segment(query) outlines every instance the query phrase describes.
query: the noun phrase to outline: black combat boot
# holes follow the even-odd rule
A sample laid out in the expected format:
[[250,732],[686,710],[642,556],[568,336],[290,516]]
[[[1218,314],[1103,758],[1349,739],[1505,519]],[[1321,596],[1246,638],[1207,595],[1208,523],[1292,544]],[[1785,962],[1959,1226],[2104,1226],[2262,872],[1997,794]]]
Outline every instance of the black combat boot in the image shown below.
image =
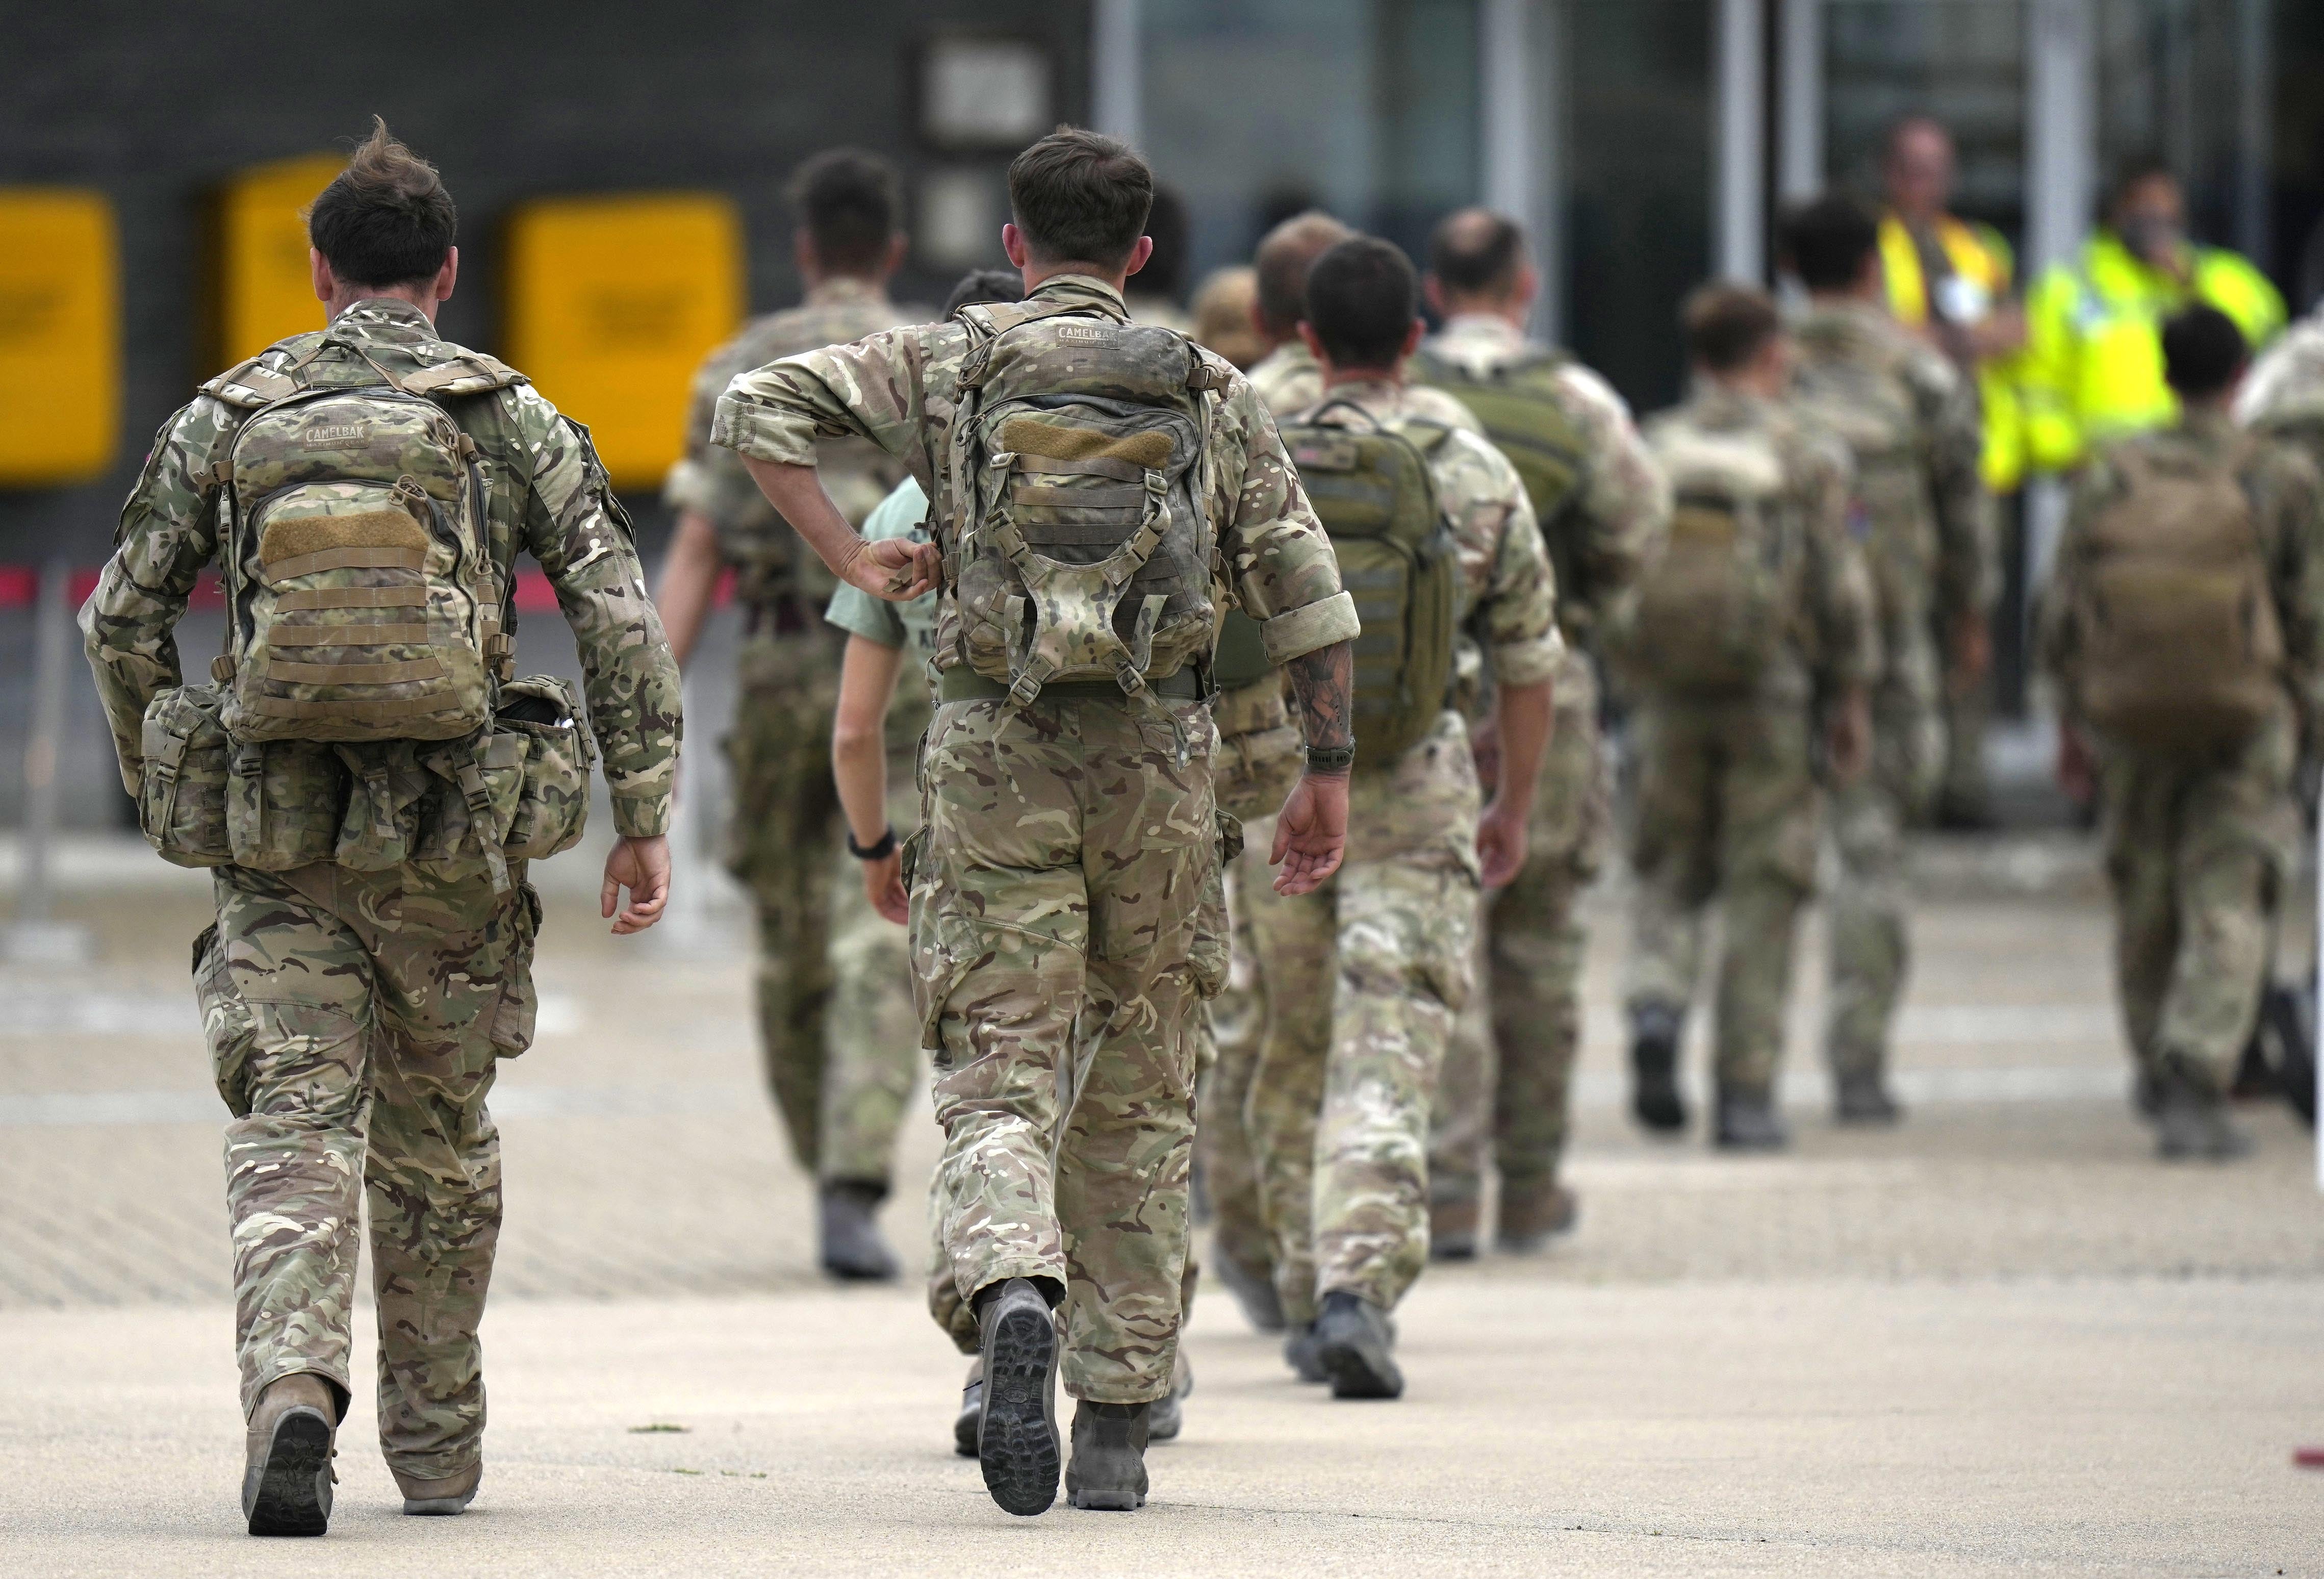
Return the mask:
[[975,1300],[981,1324],[983,1405],[979,1427],[978,1455],[984,1482],[997,1504],[1013,1514],[1031,1517],[1046,1510],[1056,1499],[1062,1454],[1061,1437],[1056,1417],[1056,1380],[1060,1353],[1056,1322],[1049,1301],[1033,1280],[1015,1277],[979,1291]]
[[1259,1332],[1266,1334],[1284,1332],[1287,1324],[1279,1297],[1272,1279],[1271,1270],[1255,1270],[1247,1267],[1214,1243],[1209,1265],[1234,1298],[1247,1321]]
[[982,1362],[981,1357],[973,1361],[963,1390],[960,1408],[954,1422],[954,1446],[958,1456],[978,1457],[983,1404]]
[[844,1280],[891,1280],[899,1275],[899,1263],[879,1231],[876,1214],[888,1191],[884,1184],[872,1181],[839,1180],[824,1185],[820,1196],[819,1231],[821,1264],[828,1274]]
[[1641,1002],[1631,1009],[1632,1040],[1631,1059],[1634,1077],[1633,1113],[1639,1122],[1651,1131],[1672,1132],[1684,1129],[1689,1118],[1678,1082],[1678,1064],[1683,1020],[1683,1011],[1665,1003]]
[[1788,1132],[1776,1110],[1771,1092],[1722,1089],[1718,1095],[1716,1142],[1722,1149],[1755,1151],[1779,1151],[1788,1146]]
[[1888,1092],[1882,1074],[1876,1069],[1840,1074],[1836,1079],[1835,1121],[1845,1125],[1890,1125],[1900,1121],[1903,1110]]
[[246,1465],[241,1501],[252,1536],[320,1536],[327,1532],[333,1499],[333,1443],[338,1404],[332,1383],[315,1374],[300,1373],[280,1378],[266,1388],[249,1417],[246,1439]]
[[1073,1507],[1085,1510],[1132,1511],[1144,1505],[1149,1482],[1142,1457],[1150,1436],[1150,1404],[1102,1404],[1078,1401],[1072,1427],[1073,1458],[1066,1473],[1066,1492]]
[[2166,1160],[2196,1159],[2225,1162],[2245,1156],[2253,1149],[2250,1137],[2229,1120],[2225,1098],[2216,1086],[2189,1072],[2176,1060],[2166,1060],[2157,1084],[2158,1155]]
[[1302,1382],[1321,1384],[1330,1379],[1321,1362],[1314,1322],[1311,1321],[1292,1326],[1286,1335],[1283,1351],[1285,1361]]
[[1176,1357],[1172,1390],[1162,1398],[1148,1405],[1148,1438],[1150,1443],[1175,1439],[1182,1431],[1184,1400],[1191,1395],[1194,1384],[1190,1362],[1182,1348]]
[[1331,1380],[1333,1394],[1337,1399],[1396,1399],[1405,1387],[1402,1374],[1390,1354],[1394,1336],[1384,1310],[1351,1292],[1333,1291],[1325,1296],[1314,1326],[1318,1359]]

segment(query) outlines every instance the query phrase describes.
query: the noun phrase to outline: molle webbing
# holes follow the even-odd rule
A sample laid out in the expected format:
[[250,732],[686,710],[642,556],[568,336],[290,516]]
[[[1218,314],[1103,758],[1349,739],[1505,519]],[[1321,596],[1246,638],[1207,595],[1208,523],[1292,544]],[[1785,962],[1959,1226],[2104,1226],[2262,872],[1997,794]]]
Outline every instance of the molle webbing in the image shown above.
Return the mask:
[[275,599],[276,609],[288,612],[369,608],[425,607],[429,599],[426,586],[415,585],[384,587],[365,587],[301,589],[281,592]]
[[328,570],[354,568],[422,569],[428,554],[425,549],[351,547],[327,549],[267,565],[267,581],[276,586],[288,580]]
[[361,663],[327,664],[299,662],[269,657],[263,670],[265,679],[290,683],[323,685],[378,685],[421,681],[443,678],[447,671],[441,658],[431,655],[416,659]]
[[1145,469],[1159,469],[1169,462],[1172,448],[1170,435],[1158,429],[1113,436],[1098,429],[1068,427],[1021,418],[1004,422],[1000,432],[1001,447],[1020,456],[1038,457],[1055,461],[1113,460]]
[[307,626],[278,625],[272,630],[267,640],[270,647],[355,647],[390,645],[402,643],[425,645],[431,640],[427,623],[354,623],[346,624]]
[[405,718],[460,710],[462,704],[457,697],[429,696],[407,698],[311,701],[258,695],[244,703],[246,711],[267,716],[308,720]]

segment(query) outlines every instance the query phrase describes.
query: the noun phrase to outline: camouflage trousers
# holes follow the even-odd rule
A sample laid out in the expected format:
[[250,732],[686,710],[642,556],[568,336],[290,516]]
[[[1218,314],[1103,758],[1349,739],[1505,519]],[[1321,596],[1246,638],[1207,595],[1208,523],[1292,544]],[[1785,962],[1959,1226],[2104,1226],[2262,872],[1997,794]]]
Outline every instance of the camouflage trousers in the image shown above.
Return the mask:
[[2116,973],[2126,1029],[2135,1059],[2150,1074],[2173,1060],[2190,1076],[2227,1089],[2255,1020],[2272,956],[2278,897],[2298,854],[2301,834],[2292,789],[2294,747],[2290,720],[2280,717],[2240,747],[2197,760],[2153,755],[2109,743],[2100,753],[2107,872],[2116,913]]
[[1587,938],[1576,911],[1582,896],[1596,875],[1610,821],[1610,771],[1597,720],[1596,696],[1587,669],[1570,663],[1557,677],[1555,721],[1535,800],[1526,863],[1509,885],[1483,896],[1476,991],[1457,1020],[1437,1086],[1429,1158],[1431,1204],[1464,1205],[1479,1201],[1489,1160],[1499,1171],[1503,1202],[1545,1196],[1554,1187],[1566,1139],[1572,1074],[1581,1044],[1581,988]]
[[1268,1014],[1246,1110],[1274,1251],[1277,1291],[1290,1322],[1311,1320],[1323,1295],[1343,1290],[1391,1308],[1423,1271],[1428,1250],[1428,1135],[1438,1074],[1456,1016],[1470,991],[1479,896],[1472,848],[1479,799],[1464,729],[1450,713],[1435,734],[1391,773],[1359,774],[1351,788],[1350,852],[1338,872],[1318,891],[1288,899],[1274,891],[1261,848],[1246,852],[1243,886]]
[[461,1474],[479,1455],[485,1415],[478,1333],[502,1213],[498,1134],[484,1107],[498,1058],[521,1053],[531,1039],[535,1006],[530,965],[540,910],[519,868],[513,890],[495,894],[488,876],[436,879],[410,869],[373,873],[318,863],[278,873],[226,866],[215,873],[217,922],[196,945],[195,980],[218,1087],[234,1116],[224,1140],[242,1391],[245,1413],[272,1380],[300,1372],[320,1375],[345,1398],[350,1387],[350,1325],[361,1215],[366,1196],[378,1325],[378,1413],[383,1448],[392,1468],[421,1480]]
[[1932,674],[1929,684],[1885,685],[1873,696],[1873,753],[1868,770],[1854,782],[1831,791],[1829,820],[1839,859],[1839,877],[1829,905],[1829,999],[1825,1041],[1827,1059],[1834,1076],[1877,1075],[1886,1068],[1893,1020],[1904,989],[1910,965],[1905,830],[1923,820],[1942,772],[1944,725]]
[[886,1043],[876,1035],[831,1034],[835,937],[845,924],[834,921],[835,883],[844,905],[856,874],[837,872],[844,832],[831,767],[831,726],[836,698],[837,650],[824,633],[751,640],[742,651],[735,724],[724,743],[731,771],[734,802],[727,864],[756,901],[760,945],[757,998],[764,1075],[800,1167],[819,1179],[886,1186],[902,1098],[881,1095],[911,1078],[910,1041]]
[[1654,697],[1637,716],[1639,776],[1631,856],[1637,885],[1626,999],[1633,1011],[1651,1003],[1683,1013],[1692,998],[1700,970],[1704,911],[1716,901],[1724,934],[1716,1001],[1715,1072],[1721,1087],[1751,1094],[1772,1089],[1783,1048],[1796,919],[1813,885],[1821,799],[1812,771],[1811,710],[1805,703]]
[[1204,1033],[1211,1045],[1199,1084],[1199,1123],[1195,1143],[1213,1216],[1211,1251],[1255,1277],[1270,1277],[1274,1262],[1273,1246],[1263,1207],[1258,1163],[1250,1129],[1249,1103],[1267,1021],[1267,998],[1261,983],[1247,889],[1256,864],[1261,882],[1268,881],[1263,861],[1275,836],[1271,814],[1244,824],[1246,848],[1259,852],[1258,861],[1237,861],[1225,873],[1225,895],[1234,947],[1226,983],[1208,1009]]
[[1182,1313],[1199,1012],[1224,977],[1228,950],[1221,869],[1225,832],[1211,792],[1216,732],[1202,705],[1150,699],[1138,703],[1056,698],[1016,710],[996,701],[953,702],[938,707],[923,755],[924,826],[912,846],[912,955],[924,1043],[935,1051],[934,1110],[946,1138],[936,1194],[957,1298],[1011,1277],[1053,1279],[1065,1289],[1064,1382],[1075,1398],[1125,1404],[1158,1399],[1170,1386]]
[[[824,1178],[882,1183],[888,1180],[895,1142],[920,1064],[918,1028],[911,1000],[911,958],[908,930],[877,913],[863,888],[862,865],[842,848],[831,859],[834,900],[829,965],[832,986],[825,1020],[825,1057],[821,1080],[818,1144]],[[918,802],[910,763],[890,760],[888,810],[891,826],[901,838],[918,827]]]

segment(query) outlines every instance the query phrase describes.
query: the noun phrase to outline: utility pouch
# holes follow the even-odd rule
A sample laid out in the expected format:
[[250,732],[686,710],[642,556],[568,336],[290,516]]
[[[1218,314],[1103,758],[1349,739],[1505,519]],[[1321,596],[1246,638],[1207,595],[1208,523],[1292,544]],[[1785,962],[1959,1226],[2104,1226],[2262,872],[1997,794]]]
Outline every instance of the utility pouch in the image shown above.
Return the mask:
[[146,710],[142,733],[139,811],[141,827],[152,846],[168,862],[189,867],[215,866],[233,859],[227,833],[226,789],[234,748],[218,718],[223,697],[216,686],[170,688],[156,696]]
[[334,858],[343,811],[340,791],[344,775],[331,749],[297,742],[263,743],[240,743],[232,747],[226,787],[226,820],[231,863],[255,870],[281,871]]
[[578,701],[567,681],[552,677],[535,675],[503,687],[487,753],[487,775],[512,749],[521,770],[521,783],[502,844],[507,860],[540,860],[569,848],[581,838],[587,817],[591,771],[595,762],[594,740],[582,720]]

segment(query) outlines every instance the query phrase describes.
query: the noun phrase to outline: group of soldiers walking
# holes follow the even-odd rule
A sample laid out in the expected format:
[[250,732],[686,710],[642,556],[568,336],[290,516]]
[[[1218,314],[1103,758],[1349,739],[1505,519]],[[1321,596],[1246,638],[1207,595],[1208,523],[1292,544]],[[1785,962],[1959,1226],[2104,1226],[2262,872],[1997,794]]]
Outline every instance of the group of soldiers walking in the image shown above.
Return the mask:
[[[1715,912],[1714,1140],[1747,1151],[1786,1143],[1775,1095],[1797,918],[1834,852],[1829,1057],[1840,1122],[1894,1122],[1886,1051],[1908,962],[1904,843],[1943,780],[1947,674],[1977,668],[1998,578],[1977,388],[1964,368],[1890,314],[1876,218],[1837,196],[1789,216],[1784,253],[1808,300],[1790,319],[1756,287],[1709,285],[1683,308],[1694,392],[1640,429],[1604,381],[1525,330],[1540,282],[1515,222],[1473,208],[1439,225],[1425,265],[1316,211],[1288,218],[1198,301],[1192,339],[1130,288],[1150,252],[1151,171],[1122,143],[1065,128],[1010,166],[1010,270],[972,272],[937,312],[886,296],[905,252],[894,173],[868,153],[820,154],[793,183],[804,303],[752,322],[706,362],[669,499],[678,525],[656,600],[589,440],[512,369],[433,334],[458,273],[453,206],[434,170],[378,128],[312,209],[313,275],[331,320],[217,376],[159,435],[83,623],[124,774],[157,850],[216,872],[219,919],[194,951],[206,1027],[225,1100],[253,1534],[321,1533],[348,1390],[355,1229],[366,1192],[381,1319],[381,1437],[409,1513],[459,1513],[481,1483],[484,1398],[476,1337],[499,1214],[493,1068],[530,1042],[538,908],[524,869],[578,838],[592,763],[603,763],[618,825],[602,910],[625,933],[661,913],[683,663],[730,568],[744,610],[730,863],[757,901],[765,1074],[797,1158],[817,1181],[822,1264],[842,1279],[899,1274],[876,1218],[922,1057],[945,1141],[929,1196],[928,1307],[972,1363],[954,1438],[1010,1512],[1142,1506],[1148,1445],[1183,1427],[1194,1175],[1215,1214],[1208,1265],[1301,1377],[1351,1399],[1401,1395],[1393,1312],[1429,1261],[1499,1251],[1535,1252],[1577,1221],[1560,1168],[1582,1023],[1582,901],[1615,833],[1612,716],[1628,730],[1632,1111],[1651,1131],[1687,1128],[1679,1056]],[[2230,1156],[2242,1143],[2222,1108],[2298,841],[2291,790],[2323,686],[2324,506],[2310,461],[2229,420],[2248,348],[2232,322],[2198,307],[2162,336],[2180,425],[2109,453],[2085,475],[2043,632],[2078,763],[2103,784],[2139,1094],[2169,1155]],[[514,553],[540,559],[579,642],[587,693],[514,673]],[[2324,328],[2304,328],[2246,393],[2248,418],[2324,448]],[[171,630],[211,561],[226,573],[230,634],[208,685],[185,685]]]

